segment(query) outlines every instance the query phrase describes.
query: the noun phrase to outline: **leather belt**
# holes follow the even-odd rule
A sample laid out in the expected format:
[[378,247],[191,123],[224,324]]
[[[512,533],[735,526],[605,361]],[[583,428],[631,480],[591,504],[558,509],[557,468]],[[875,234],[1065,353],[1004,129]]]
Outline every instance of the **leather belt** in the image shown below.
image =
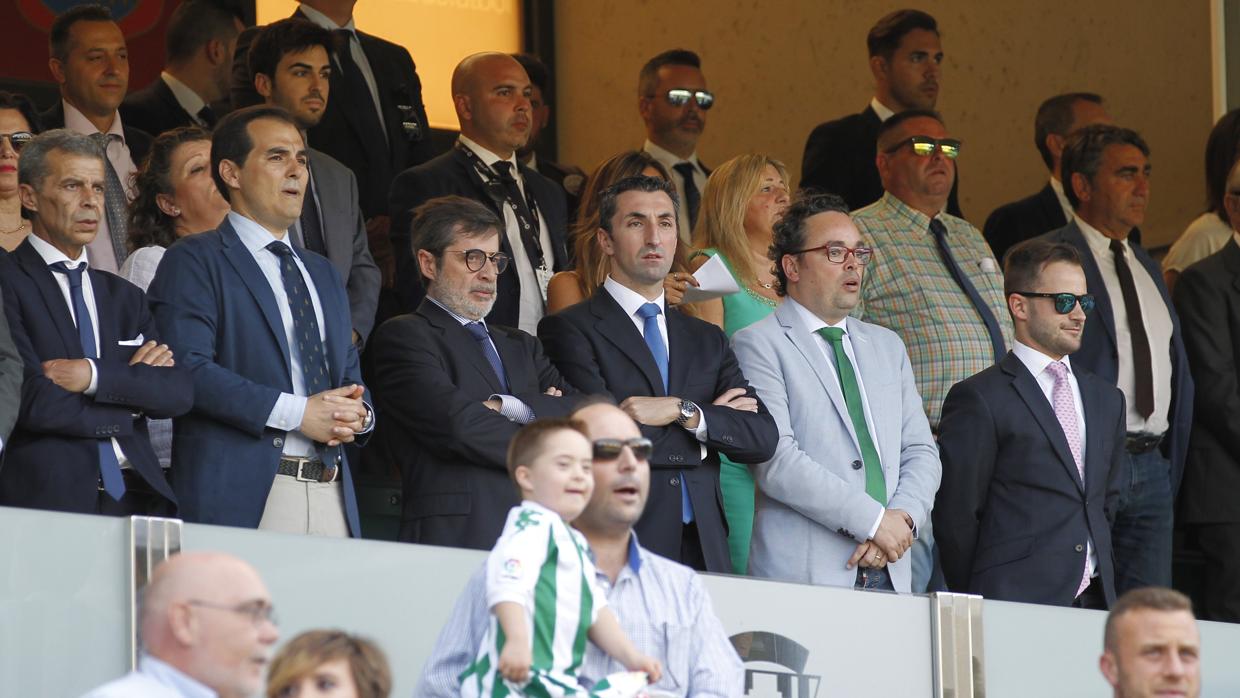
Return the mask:
[[307,482],[327,483],[337,481],[339,474],[339,467],[325,465],[320,459],[282,456],[279,462],[277,474],[295,477],[298,481]]
[[1130,454],[1142,454],[1153,450],[1159,446],[1164,438],[1164,434],[1154,434],[1146,432],[1129,432],[1126,437],[1126,451]]

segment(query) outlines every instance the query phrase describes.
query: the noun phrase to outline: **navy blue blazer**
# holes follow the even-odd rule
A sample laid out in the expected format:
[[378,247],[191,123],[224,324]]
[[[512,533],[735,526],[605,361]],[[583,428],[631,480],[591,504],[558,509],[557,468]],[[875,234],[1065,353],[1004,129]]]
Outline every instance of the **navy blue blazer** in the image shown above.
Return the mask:
[[[267,419],[281,393],[292,393],[289,351],[275,295],[255,260],[227,218],[216,230],[182,239],[168,249],[149,288],[148,297],[161,335],[193,377],[195,397],[192,411],[174,423],[172,484],[181,504],[181,515],[187,521],[257,528],[282,454],[286,432],[266,426]],[[332,385],[362,384],[357,351],[351,340],[350,306],[342,280],[329,260],[306,250],[296,249],[316,288],[324,316],[326,356]],[[353,537],[361,535],[356,500],[347,458],[341,457],[345,512]]]
[[0,259],[0,278],[4,291],[5,312],[25,368],[18,422],[5,449],[5,458],[0,471],[0,504],[83,513],[95,513],[99,480],[98,439],[114,436],[133,469],[156,491],[175,504],[176,499],[163,474],[149,440],[146,417],[169,418],[186,413],[194,402],[190,376],[177,355],[177,366],[168,368],[128,364],[140,344],[127,344],[141,337],[142,342],[159,337],[142,290],[127,281],[106,271],[88,270],[98,318],[100,358],[95,360],[98,387],[94,397],[64,390],[43,375],[41,363],[53,359],[83,359],[84,355],[71,311],[51,270],[29,241],[25,241],[10,255]]
[[[1140,245],[1135,228],[1129,240],[1133,254],[1154,281],[1169,312],[1173,326],[1171,345],[1173,372],[1168,434],[1162,445],[1163,454],[1171,461],[1171,484],[1173,494],[1178,493],[1187,453],[1192,420],[1194,386],[1190,372],[1179,319],[1163,280],[1160,267]],[[1114,385],[1118,377],[1118,354],[1113,308],[1096,262],[1080,229],[1074,220],[1065,226],[1045,234],[1042,238],[1073,244],[1081,255],[1089,293],[1094,295],[1097,302],[1095,311],[1088,316],[1081,348],[1072,355],[1072,362]]]

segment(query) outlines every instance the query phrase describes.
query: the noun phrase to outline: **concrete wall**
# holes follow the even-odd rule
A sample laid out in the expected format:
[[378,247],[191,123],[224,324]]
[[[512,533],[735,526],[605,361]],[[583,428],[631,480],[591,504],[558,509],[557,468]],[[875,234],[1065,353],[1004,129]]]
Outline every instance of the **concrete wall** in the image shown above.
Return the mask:
[[[1153,192],[1145,236],[1148,245],[1169,244],[1204,206],[1203,157],[1205,139],[1212,124],[1211,95],[1210,4],[1204,0],[1176,3],[1153,0],[1087,0],[1083,2],[989,3],[978,0],[940,0],[919,5],[939,20],[946,57],[939,105],[952,132],[966,142],[961,159],[961,204],[967,218],[980,227],[993,208],[1041,188],[1047,175],[1033,144],[1033,116],[1040,101],[1054,94],[1082,89],[1102,93],[1116,121],[1141,131],[1152,147]],[[561,0],[555,4],[560,159],[589,169],[618,150],[639,146],[645,134],[636,109],[636,76],[643,62],[663,49],[680,46],[700,52],[709,86],[718,95],[698,152],[709,166],[746,151],[767,152],[785,161],[797,179],[805,138],[815,124],[863,109],[873,92],[863,37],[878,17],[901,6],[890,2],[829,0],[751,0],[744,2],[669,0]]]

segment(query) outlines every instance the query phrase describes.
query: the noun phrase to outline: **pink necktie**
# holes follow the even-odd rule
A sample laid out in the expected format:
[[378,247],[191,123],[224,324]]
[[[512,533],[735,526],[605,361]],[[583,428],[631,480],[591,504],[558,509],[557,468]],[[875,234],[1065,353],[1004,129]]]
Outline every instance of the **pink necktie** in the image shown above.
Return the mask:
[[[1062,362],[1054,361],[1047,365],[1046,369],[1054,378],[1051,401],[1058,421],[1062,428],[1077,468],[1083,486],[1085,484],[1081,437],[1072,389],[1068,379],[1068,369]],[[1081,581],[1076,594],[1078,596],[1090,585],[1089,563],[1087,555]]]

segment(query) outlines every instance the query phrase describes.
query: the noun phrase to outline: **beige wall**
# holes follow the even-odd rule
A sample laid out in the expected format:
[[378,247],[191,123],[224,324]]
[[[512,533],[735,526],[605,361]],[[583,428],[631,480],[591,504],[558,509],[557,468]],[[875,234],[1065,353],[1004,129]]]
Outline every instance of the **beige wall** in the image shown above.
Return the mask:
[[[961,204],[967,218],[980,227],[992,208],[1040,189],[1047,175],[1032,143],[1033,116],[1040,101],[1055,93],[1080,90],[1101,92],[1118,122],[1141,131],[1151,145],[1154,171],[1152,201],[1145,229],[1148,244],[1168,244],[1203,207],[1203,147],[1212,123],[1209,2],[1149,0],[1094,0],[1023,3],[946,0],[920,5],[939,19],[946,59],[939,106],[953,134],[966,141],[961,160]],[[797,179],[805,138],[815,124],[863,109],[872,93],[863,37],[875,20],[899,4],[837,0],[751,0],[743,3],[678,0],[561,0],[555,4],[560,159],[589,168],[621,149],[640,146],[645,134],[636,109],[636,78],[642,63],[661,50],[678,46],[699,51],[709,86],[719,97],[698,150],[708,166],[745,151],[767,152],[785,161]]]

